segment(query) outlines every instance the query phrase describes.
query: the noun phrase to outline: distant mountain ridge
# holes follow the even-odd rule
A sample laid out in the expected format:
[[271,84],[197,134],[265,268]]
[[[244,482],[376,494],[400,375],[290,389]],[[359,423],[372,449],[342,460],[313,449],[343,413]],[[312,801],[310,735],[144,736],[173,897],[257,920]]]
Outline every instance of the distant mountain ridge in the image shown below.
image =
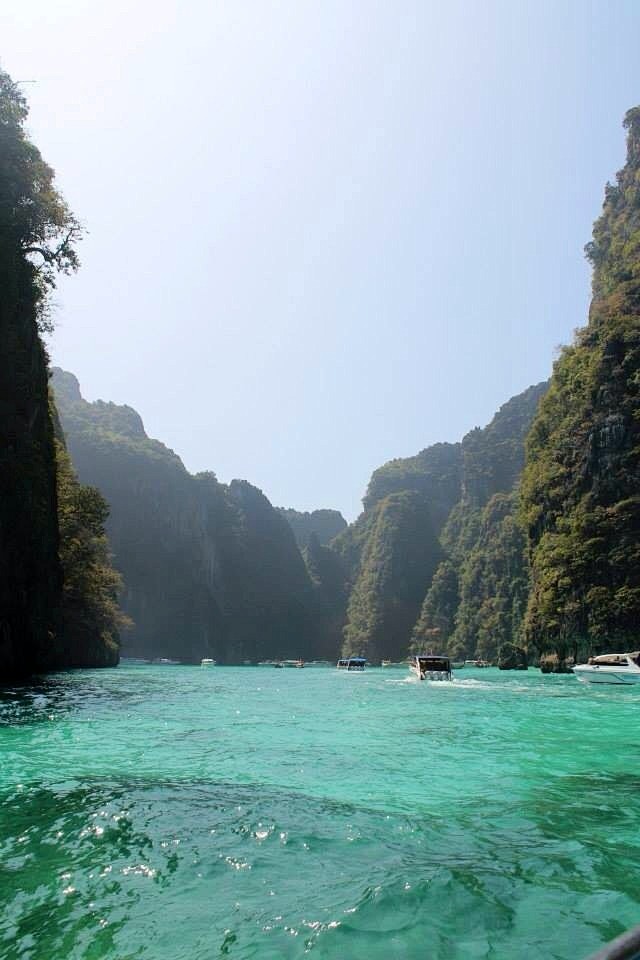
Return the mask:
[[141,418],[131,407],[97,401],[91,404],[82,398],[76,377],[57,368],[53,369],[52,384],[72,460],[82,482],[90,483],[101,489],[111,508],[108,529],[117,567],[124,577],[123,608],[136,624],[124,639],[124,653],[145,656],[169,656],[194,661],[208,655],[227,663],[264,657],[312,657],[319,641],[313,614],[316,593],[288,522],[258,489],[238,479],[222,485],[212,473],[190,475],[177,455],[160,442],[147,437]]
[[292,528],[298,546],[302,549],[308,546],[311,536],[315,535],[321,545],[325,546],[347,527],[347,522],[339,511],[328,509],[318,509],[310,512],[281,507],[277,509]]

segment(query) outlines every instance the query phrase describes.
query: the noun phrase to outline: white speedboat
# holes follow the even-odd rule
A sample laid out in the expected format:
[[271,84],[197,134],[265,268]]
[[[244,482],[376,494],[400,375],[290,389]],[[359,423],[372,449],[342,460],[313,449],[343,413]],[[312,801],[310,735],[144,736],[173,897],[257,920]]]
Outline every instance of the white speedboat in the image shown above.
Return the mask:
[[452,680],[451,662],[449,657],[441,655],[424,654],[413,656],[409,662],[409,670],[421,680],[448,681]]
[[201,667],[207,667],[214,666],[217,664],[216,663],[215,659],[207,658],[203,658],[201,661]]
[[575,665],[572,669],[577,679],[584,683],[591,683],[629,685],[640,682],[640,652],[619,654],[613,653],[589,658],[588,663]]

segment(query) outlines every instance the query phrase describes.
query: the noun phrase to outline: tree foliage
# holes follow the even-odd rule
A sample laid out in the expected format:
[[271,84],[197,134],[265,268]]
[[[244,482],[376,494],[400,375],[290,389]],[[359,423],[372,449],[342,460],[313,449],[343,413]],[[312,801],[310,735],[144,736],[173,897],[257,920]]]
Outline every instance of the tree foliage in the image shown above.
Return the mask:
[[79,264],[75,245],[81,235],[81,227],[54,184],[54,172],[43,159],[38,149],[29,139],[23,127],[29,113],[26,101],[17,84],[4,72],[0,71],[0,208],[2,212],[0,235],[0,256],[16,280],[21,276],[30,280],[30,297],[42,330],[51,328],[46,299],[47,291],[55,286],[57,274],[75,271]]
[[68,453],[62,444],[56,440],[57,468],[58,509],[60,537],[60,557],[63,574],[61,649],[58,654],[59,661],[66,666],[91,665],[115,665],[119,660],[119,630],[132,624],[119,608],[118,598],[122,588],[122,579],[112,566],[105,526],[109,513],[108,503],[95,487],[81,485],[76,478]]

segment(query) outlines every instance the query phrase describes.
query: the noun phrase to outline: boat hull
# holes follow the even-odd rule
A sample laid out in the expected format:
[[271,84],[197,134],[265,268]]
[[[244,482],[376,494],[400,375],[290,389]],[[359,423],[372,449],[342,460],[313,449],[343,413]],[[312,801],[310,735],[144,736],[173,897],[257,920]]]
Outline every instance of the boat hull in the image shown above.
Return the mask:
[[635,669],[628,667],[621,668],[604,666],[579,665],[573,668],[573,673],[580,682],[587,684],[632,685],[640,683],[640,669]]

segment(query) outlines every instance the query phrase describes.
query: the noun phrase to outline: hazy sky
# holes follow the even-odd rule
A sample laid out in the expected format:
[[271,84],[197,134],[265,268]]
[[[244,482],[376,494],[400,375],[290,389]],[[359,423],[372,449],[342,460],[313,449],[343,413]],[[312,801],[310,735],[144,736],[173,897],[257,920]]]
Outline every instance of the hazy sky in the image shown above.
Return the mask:
[[434,441],[459,439],[471,427],[485,424],[503,401],[550,373],[555,348],[586,320],[590,277],[582,252],[602,203],[603,187],[624,161],[623,114],[640,100],[640,2],[421,2],[328,0],[279,2],[144,0],[25,0],[0,7],[1,64],[16,80],[38,80],[23,87],[31,103],[30,129],[72,207],[90,232],[81,247],[82,270],[59,285],[52,360],[78,376],[85,396],[130,403],[141,413],[148,432],[179,452],[190,470],[214,469],[222,481],[241,476],[260,486],[274,503],[304,509],[331,506],[353,518],[372,469],[394,456],[411,455]]

